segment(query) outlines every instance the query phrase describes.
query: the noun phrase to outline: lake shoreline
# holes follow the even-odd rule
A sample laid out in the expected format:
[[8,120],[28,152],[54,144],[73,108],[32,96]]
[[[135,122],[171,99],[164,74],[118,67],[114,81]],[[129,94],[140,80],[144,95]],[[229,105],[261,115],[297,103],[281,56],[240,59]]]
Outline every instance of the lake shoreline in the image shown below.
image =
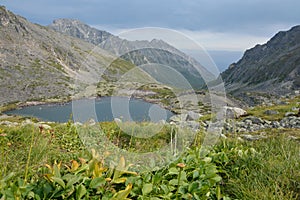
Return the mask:
[[[31,115],[39,120],[46,121],[54,121],[50,119],[42,119],[44,118],[38,115],[40,114],[22,114],[22,109],[25,109],[29,107],[34,107],[32,108],[37,111],[31,112],[33,113],[40,112],[36,110],[45,110],[50,109],[50,113],[54,111],[51,111],[51,107],[56,107],[55,110],[60,109],[65,110],[64,109],[63,107],[69,107],[68,113],[70,110],[70,106],[71,108],[71,113],[69,113],[73,116],[74,112],[72,107],[74,102],[79,101],[83,101],[82,105],[84,106],[89,104],[90,105],[97,102],[99,101],[103,101],[111,105],[112,103],[111,98],[115,97],[120,99],[120,101],[115,105],[120,105],[124,104],[124,100],[129,98],[125,96],[103,96],[101,97],[94,97],[77,99],[69,100],[62,100],[54,99],[43,101],[30,101],[18,103],[16,103],[12,105],[7,105],[7,109],[3,109],[0,113],[0,115],[2,114],[10,116],[27,116]],[[176,113],[162,105],[156,101],[148,101],[144,99],[146,98],[140,98],[132,97],[134,98],[130,98],[130,102],[135,101],[141,101],[147,104],[151,104],[159,106],[160,108],[165,110],[168,112],[172,113],[172,115],[176,114]],[[90,101],[92,102],[87,102],[88,104],[84,103],[85,100]],[[104,117],[108,117],[112,114],[108,114]],[[59,106],[62,106],[62,108],[59,108]],[[112,112],[111,108],[109,112]],[[61,120],[58,121],[62,122]],[[138,105],[140,104],[139,102]],[[27,112],[29,111],[24,111]],[[110,121],[112,120],[107,120]]]
[[[71,99],[71,97],[67,97],[67,99],[51,99],[41,100],[29,101],[13,103],[9,103],[6,105],[1,105],[0,108],[0,114],[1,112],[3,113],[9,111],[21,109],[25,107],[31,106],[44,105],[64,105],[73,101],[80,100],[89,99],[93,99],[98,100],[102,98],[119,97],[129,98],[127,97],[129,96],[99,96],[95,97],[86,97],[78,99]],[[131,98],[138,99],[139,99],[149,103],[156,104],[167,110],[168,110],[174,113],[178,113],[176,111],[171,109],[171,107],[162,103],[162,99],[155,99],[147,98],[147,96],[135,96]]]

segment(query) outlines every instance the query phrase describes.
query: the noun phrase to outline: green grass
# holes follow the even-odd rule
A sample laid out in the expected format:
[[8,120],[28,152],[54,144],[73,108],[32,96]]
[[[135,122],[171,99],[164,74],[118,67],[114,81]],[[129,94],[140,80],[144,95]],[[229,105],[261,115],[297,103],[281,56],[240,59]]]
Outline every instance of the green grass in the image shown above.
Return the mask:
[[202,122],[209,121],[210,121],[215,118],[215,115],[211,114],[206,114],[202,116],[199,118],[199,121],[204,121]]
[[292,135],[300,137],[299,130],[291,130],[274,130],[270,138],[249,143],[250,142],[238,142],[235,140],[228,141],[219,147],[221,154],[225,154],[227,157],[227,161],[222,163],[220,166],[224,172],[223,177],[224,185],[223,189],[224,193],[229,194],[234,199],[255,199],[259,200],[278,199],[300,199],[300,161],[299,156],[300,150],[299,141],[288,139]]
[[[114,122],[102,122],[100,125],[105,134],[109,141],[120,148],[124,149],[128,151],[133,151],[138,153],[149,152],[155,151],[160,149],[164,145],[168,144],[170,141],[170,136],[171,128],[169,125],[161,126],[163,125],[158,125],[151,123],[145,122],[137,123],[139,124],[128,122],[122,123],[122,127],[120,127]],[[151,135],[154,137],[147,137]],[[142,137],[145,136],[146,138]]]
[[154,93],[156,94],[149,96],[149,98],[154,99],[161,99],[161,102],[165,105],[167,106],[170,105],[170,99],[172,99],[176,98],[176,96],[174,92],[171,88],[161,85],[157,84],[146,84],[139,88],[141,90],[156,92]]
[[[138,174],[134,172],[134,167],[121,157],[117,169],[123,169],[122,172],[108,166],[105,159],[107,155],[90,152],[86,150],[79,137],[78,131],[72,123],[66,124],[51,124],[51,130],[45,130],[31,125],[14,127],[0,126],[0,198],[25,199],[37,199],[38,197],[48,199],[77,199],[81,198],[94,199],[195,199],[300,199],[300,179],[299,140],[290,140],[289,136],[300,137],[300,131],[295,129],[272,130],[264,130],[268,138],[252,142],[244,142],[237,139],[237,135],[229,135],[228,139],[219,141],[205,156],[201,156],[201,144],[205,134],[199,133],[195,139],[194,143],[176,160],[156,171]],[[140,124],[125,123],[125,128],[121,129],[116,123],[106,122],[99,124],[106,137],[115,145],[128,151],[145,152],[156,150],[170,143],[170,127],[163,127],[154,137],[145,139],[135,138],[125,133],[137,134],[143,132],[150,134],[156,128],[144,122]]]
[[[4,126],[0,127],[1,133],[5,135],[0,138],[0,142],[2,158],[6,161],[1,162],[0,166],[2,177],[5,173],[3,172],[14,172],[19,174],[20,176],[24,171],[30,147],[31,144],[33,148],[30,161],[31,165],[31,170],[34,171],[38,169],[38,167],[46,163],[50,163],[58,159],[68,162],[72,158],[76,158],[80,153],[83,148],[76,132],[70,129],[65,126],[56,126],[51,130],[40,130],[39,127],[35,127],[31,125],[28,125],[20,127],[8,127]],[[32,136],[34,139],[32,142]]]
[[[283,118],[287,112],[291,112],[293,107],[299,108],[300,97],[299,96],[295,98],[287,101],[289,103],[287,104],[282,105],[264,106],[257,106],[252,109],[247,110],[248,114],[251,115],[262,118],[262,119],[274,121],[275,120],[279,120]],[[267,115],[266,116],[265,111],[270,110],[278,111],[278,114],[274,115]]]
[[0,112],[4,112],[9,110],[13,110],[17,108],[17,103],[11,103],[6,105],[0,106]]
[[103,79],[104,77],[104,80],[108,81],[108,82],[120,80],[118,79],[127,72],[134,68],[136,66],[130,62],[126,61],[122,59],[118,58],[119,59],[116,59],[111,63],[110,64],[106,69],[102,76]]

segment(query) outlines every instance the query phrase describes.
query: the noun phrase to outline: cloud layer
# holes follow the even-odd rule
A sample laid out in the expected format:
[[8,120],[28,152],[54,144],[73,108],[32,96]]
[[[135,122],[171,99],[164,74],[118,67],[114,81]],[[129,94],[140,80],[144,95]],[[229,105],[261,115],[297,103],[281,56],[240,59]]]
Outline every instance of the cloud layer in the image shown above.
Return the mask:
[[57,18],[75,18],[94,26],[101,27],[111,27],[108,29],[125,29],[151,26],[169,28],[181,31],[194,39],[208,49],[221,50],[244,50],[258,43],[264,42],[280,30],[285,30],[297,24],[300,24],[300,17],[299,13],[300,1],[296,0],[288,0],[284,1],[274,0],[254,0],[250,1],[230,0],[218,1],[220,0],[212,0],[208,1],[204,0],[154,0],[150,1],[136,0],[124,0],[120,1],[106,0],[54,0],[50,1],[42,0],[37,1],[33,0],[20,1],[2,0],[2,3],[9,9],[25,17],[29,20],[43,25],[47,25]]

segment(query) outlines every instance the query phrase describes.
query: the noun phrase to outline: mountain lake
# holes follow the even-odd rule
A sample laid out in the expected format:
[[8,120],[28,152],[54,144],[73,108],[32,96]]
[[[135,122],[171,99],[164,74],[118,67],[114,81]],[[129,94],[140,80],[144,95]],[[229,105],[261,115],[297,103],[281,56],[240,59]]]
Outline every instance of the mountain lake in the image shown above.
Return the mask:
[[92,119],[98,122],[108,121],[112,121],[117,117],[123,121],[134,121],[138,122],[145,121],[158,122],[162,120],[168,121],[168,120],[173,114],[171,111],[167,110],[156,104],[154,104],[138,99],[123,97],[103,97],[103,98],[75,100],[67,103],[59,104],[60,103],[52,104],[37,105],[31,106],[26,106],[18,109],[5,112],[5,114],[14,115],[19,115],[24,116],[35,117],[39,119],[44,121],[61,122],[65,122],[72,120],[75,122],[79,122],[84,123]]

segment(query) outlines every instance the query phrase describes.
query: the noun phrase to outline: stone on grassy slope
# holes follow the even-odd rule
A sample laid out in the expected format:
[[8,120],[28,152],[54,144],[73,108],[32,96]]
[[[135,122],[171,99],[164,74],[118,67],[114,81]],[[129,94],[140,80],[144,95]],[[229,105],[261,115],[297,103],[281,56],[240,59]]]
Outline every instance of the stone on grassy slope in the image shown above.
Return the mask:
[[244,110],[240,108],[236,107],[231,107],[225,106],[224,109],[225,115],[226,113],[226,118],[232,119],[236,119],[241,117],[242,116],[248,115],[246,114],[248,113]]
[[279,112],[275,110],[266,110],[264,113],[264,114],[269,115],[275,115],[279,114]]

